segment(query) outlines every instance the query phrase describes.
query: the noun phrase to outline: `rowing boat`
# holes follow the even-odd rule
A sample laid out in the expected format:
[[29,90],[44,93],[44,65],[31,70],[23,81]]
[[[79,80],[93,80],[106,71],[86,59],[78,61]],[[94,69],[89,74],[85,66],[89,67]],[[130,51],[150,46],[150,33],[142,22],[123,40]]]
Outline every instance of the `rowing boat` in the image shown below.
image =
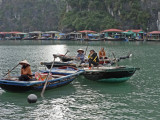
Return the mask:
[[83,73],[84,77],[90,80],[103,82],[116,83],[124,82],[130,79],[130,77],[137,71],[135,70],[139,70],[139,68],[130,67],[118,66],[112,66],[108,67],[93,67],[92,69],[86,68],[84,68],[85,72]]
[[[44,86],[47,75],[48,77],[49,70],[42,70],[44,71],[36,72],[34,73],[33,78],[29,81],[19,81],[18,78],[20,76],[10,76],[5,78],[1,78],[0,81],[0,86],[3,90],[15,92],[22,92],[34,90],[42,90]],[[48,78],[49,78],[48,82],[47,83],[46,89],[50,89],[66,85],[73,81],[78,75],[84,72],[83,70],[79,70],[75,68],[68,67],[62,68],[53,68],[51,71],[51,73]]]

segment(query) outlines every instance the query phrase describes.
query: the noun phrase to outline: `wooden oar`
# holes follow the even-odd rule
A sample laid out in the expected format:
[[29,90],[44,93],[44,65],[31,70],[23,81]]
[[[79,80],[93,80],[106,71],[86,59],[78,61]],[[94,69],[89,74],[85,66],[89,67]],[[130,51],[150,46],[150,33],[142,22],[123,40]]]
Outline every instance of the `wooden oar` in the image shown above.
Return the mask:
[[55,60],[56,57],[54,55],[54,59],[49,72],[47,78],[46,78],[44,86],[41,93],[41,96],[42,98],[45,91],[48,80],[50,74],[54,64]]
[[112,51],[112,55],[113,55],[115,59],[116,67],[118,67],[118,64],[115,56],[113,52]]
[[66,56],[67,53],[71,51],[67,50],[64,56]]
[[17,67],[19,64],[19,62],[15,67],[8,71],[3,77],[4,77]]
[[89,41],[87,44],[87,45],[84,55],[85,56],[89,45]]

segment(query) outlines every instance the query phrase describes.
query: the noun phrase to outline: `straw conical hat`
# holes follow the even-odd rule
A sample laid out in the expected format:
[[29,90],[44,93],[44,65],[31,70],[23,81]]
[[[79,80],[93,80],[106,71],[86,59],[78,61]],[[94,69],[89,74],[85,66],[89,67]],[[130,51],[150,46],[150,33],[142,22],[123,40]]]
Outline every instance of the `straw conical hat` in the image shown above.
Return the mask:
[[82,49],[78,49],[77,52],[82,51],[83,54],[84,50]]
[[24,60],[18,63],[21,64],[26,64],[31,65],[26,61],[28,60]]

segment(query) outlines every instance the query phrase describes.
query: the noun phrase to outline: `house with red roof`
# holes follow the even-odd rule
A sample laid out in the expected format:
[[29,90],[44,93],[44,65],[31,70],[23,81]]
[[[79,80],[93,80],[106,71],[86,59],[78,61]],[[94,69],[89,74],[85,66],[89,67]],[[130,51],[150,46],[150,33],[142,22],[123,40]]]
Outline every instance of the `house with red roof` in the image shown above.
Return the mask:
[[96,40],[100,40],[100,34],[95,31],[89,30],[81,30],[83,31],[79,31],[82,35],[82,39],[85,40],[94,40],[92,41]]
[[122,38],[122,34],[123,30],[117,29],[109,29],[101,31],[101,35],[103,35],[103,37],[105,40],[109,40],[114,41],[114,40],[118,41],[121,40],[119,41],[124,40],[126,39],[124,38]]
[[127,30],[123,32],[123,35],[129,39],[132,40],[143,40],[145,37],[143,30],[139,29],[138,30],[132,29],[131,30]]
[[149,32],[147,35],[147,41],[159,41],[160,39],[160,31],[151,31],[153,32]]
[[23,38],[25,34],[26,35],[28,33],[16,32],[18,31],[13,31],[11,32],[0,32],[0,38],[3,40],[7,40],[5,39],[12,40],[19,40]]

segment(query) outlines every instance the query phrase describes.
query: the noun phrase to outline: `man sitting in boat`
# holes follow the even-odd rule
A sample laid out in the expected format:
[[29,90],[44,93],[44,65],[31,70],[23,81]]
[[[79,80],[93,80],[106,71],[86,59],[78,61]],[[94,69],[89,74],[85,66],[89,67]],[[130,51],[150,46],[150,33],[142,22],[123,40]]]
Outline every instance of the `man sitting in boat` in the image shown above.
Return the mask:
[[19,78],[20,81],[28,81],[32,78],[32,74],[31,70],[30,65],[27,61],[28,60],[24,60],[18,63],[21,65],[22,65],[21,70],[21,76]]
[[95,65],[93,66],[98,66],[99,64],[99,60],[97,54],[94,50],[90,50],[90,54],[88,55],[89,61],[88,59],[89,65],[89,69],[91,69],[91,64]]
[[107,59],[106,55],[106,51],[105,53],[104,48],[101,48],[100,52],[99,50],[99,59]]
[[78,60],[81,60],[81,63],[84,63],[84,50],[82,49],[78,49],[77,51],[78,53],[76,57]]

